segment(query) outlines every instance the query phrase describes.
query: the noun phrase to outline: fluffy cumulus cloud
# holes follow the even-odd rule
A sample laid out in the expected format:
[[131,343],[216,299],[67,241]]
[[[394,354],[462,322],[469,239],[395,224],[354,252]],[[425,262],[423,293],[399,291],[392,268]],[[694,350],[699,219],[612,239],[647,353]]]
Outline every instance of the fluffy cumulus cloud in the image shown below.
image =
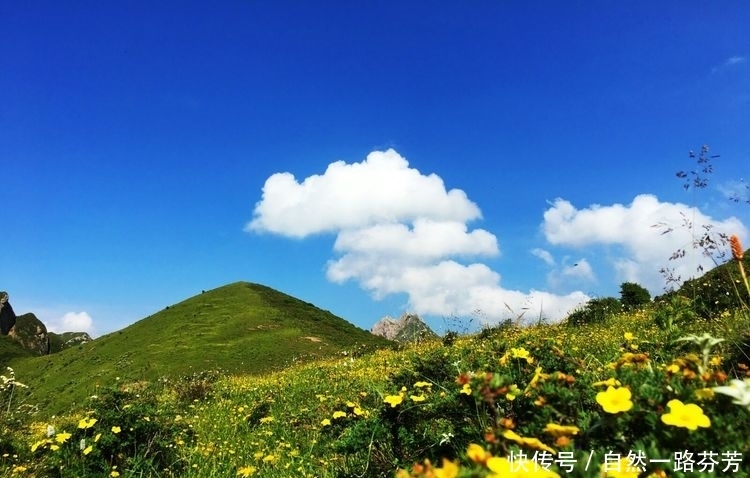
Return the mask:
[[255,207],[253,220],[246,226],[249,231],[265,231],[300,238],[320,232],[335,232],[385,223],[408,223],[418,219],[457,222],[461,223],[481,217],[480,211],[476,204],[470,201],[463,191],[455,189],[447,191],[441,178],[433,174],[426,176],[409,166],[407,160],[392,149],[384,152],[371,152],[362,163],[348,164],[341,160],[330,164],[323,175],[313,175],[300,182],[289,172],[277,173],[268,178],[264,185],[262,199]]
[[69,332],[86,332],[92,335],[94,330],[92,317],[87,312],[84,311],[80,312],[68,312],[56,319],[51,321],[50,322],[47,327],[49,331],[58,333]]
[[[557,199],[545,213],[542,228],[547,241],[554,245],[581,249],[596,246],[608,246],[602,252],[617,275],[618,280],[637,282],[650,289],[653,294],[662,290],[665,278],[658,272],[661,267],[674,268],[674,272],[684,279],[695,276],[699,267],[708,270],[714,266],[713,260],[692,248],[693,241],[705,232],[704,226],[709,226],[712,234],[736,234],[743,238],[747,237],[747,230],[740,220],[734,217],[718,220],[704,214],[699,210],[680,203],[661,202],[654,195],[638,195],[629,205],[616,204],[607,206],[593,205],[583,209],[578,209],[565,199]],[[687,256],[681,261],[667,261],[676,250],[687,250]]]
[[497,238],[486,230],[469,228],[469,222],[481,218],[480,208],[459,189],[448,190],[441,178],[434,174],[426,175],[414,168],[394,150],[372,152],[362,162],[349,164],[342,161],[331,163],[322,175],[313,175],[299,182],[291,173],[277,173],[268,178],[264,186],[261,200],[256,204],[252,220],[245,226],[248,231],[302,238],[313,234],[330,233],[336,236],[333,247],[335,256],[327,264],[326,277],[337,284],[354,280],[378,299],[391,294],[407,293],[410,309],[426,315],[468,315],[479,309],[488,319],[508,317],[508,311],[531,317],[559,318],[587,299],[580,291],[565,296],[534,291],[526,292],[503,289],[500,275],[479,260],[500,255]]

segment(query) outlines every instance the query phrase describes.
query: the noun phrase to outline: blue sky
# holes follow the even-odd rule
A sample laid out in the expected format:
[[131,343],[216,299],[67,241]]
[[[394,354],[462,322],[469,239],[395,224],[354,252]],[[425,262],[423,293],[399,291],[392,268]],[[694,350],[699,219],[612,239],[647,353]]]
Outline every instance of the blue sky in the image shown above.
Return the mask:
[[[670,2],[272,2],[39,2],[3,2],[0,6],[0,206],[2,211],[0,289],[8,291],[16,313],[34,312],[53,330],[86,329],[97,336],[115,330],[195,294],[237,280],[263,283],[327,309],[366,329],[383,316],[418,311],[438,329],[452,316],[491,321],[523,312],[557,318],[587,297],[617,295],[622,281],[636,280],[658,294],[664,285],[657,271],[675,249],[690,242],[690,232],[680,227],[681,214],[747,240],[750,206],[733,204],[726,196],[743,188],[750,161],[750,9],[742,3]],[[716,155],[708,189],[684,191],[674,172],[695,167],[687,152],[706,143]],[[651,226],[659,221],[675,226],[675,232],[663,237]],[[701,258],[677,265],[687,278]]]

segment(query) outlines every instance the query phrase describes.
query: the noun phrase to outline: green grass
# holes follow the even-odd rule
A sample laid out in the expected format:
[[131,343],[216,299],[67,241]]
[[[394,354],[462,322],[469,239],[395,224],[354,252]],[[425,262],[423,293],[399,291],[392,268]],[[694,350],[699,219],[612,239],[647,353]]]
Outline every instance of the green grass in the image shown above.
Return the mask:
[[[723,395],[704,396],[706,390],[727,382],[728,358],[739,332],[749,327],[744,314],[725,314],[710,321],[697,320],[679,325],[681,336],[708,334],[729,339],[709,349],[704,362],[702,349],[689,341],[671,342],[667,332],[657,327],[651,310],[613,316],[602,323],[578,326],[543,325],[522,329],[507,326],[457,340],[449,347],[435,341],[358,356],[335,356],[258,375],[237,374],[216,379],[199,376],[182,383],[120,383],[117,406],[112,406],[107,392],[87,402],[88,412],[45,419],[34,416],[13,435],[18,458],[5,457],[5,476],[32,476],[43,468],[69,471],[60,476],[87,476],[96,462],[101,477],[113,470],[123,476],[181,476],[195,478],[248,476],[279,477],[393,477],[399,468],[410,470],[416,462],[426,471],[449,460],[457,471],[434,476],[489,477],[489,453],[497,459],[522,450],[531,455],[542,446],[575,454],[578,464],[574,473],[559,475],[586,478],[599,477],[605,452],[642,451],[655,459],[679,451],[736,451],[742,454],[739,471],[730,476],[747,477],[750,463],[750,412]],[[712,425],[692,431],[661,422],[672,399],[698,405]],[[607,387],[596,383],[615,379],[632,393],[632,407],[618,413],[607,413],[598,397]],[[161,443],[173,462],[158,466],[152,450],[134,451],[130,459],[104,453],[114,442],[122,451],[136,442]],[[579,433],[561,439],[543,431],[550,422],[579,428]],[[46,425],[74,435],[57,450],[51,450],[55,438],[45,439]],[[670,463],[667,476],[684,478],[728,475],[678,472]],[[488,455],[481,460],[466,453],[472,442]],[[99,420],[88,430],[76,425],[84,415]],[[94,451],[84,457],[78,445],[83,437]],[[509,429],[528,441],[523,445],[505,435]],[[589,470],[583,465],[592,449],[595,453]],[[406,470],[401,476],[423,476]],[[39,444],[35,453],[28,452],[33,443]],[[123,429],[116,434],[110,430],[114,425]],[[12,475],[16,466],[28,468]],[[102,442],[90,441],[99,433]]]
[[0,336],[0,355],[3,363],[10,364],[12,360],[20,358],[32,357],[33,355],[31,351],[23,347],[19,342],[8,336]]
[[389,345],[386,341],[310,304],[261,285],[239,282],[202,293],[152,315],[124,329],[45,357],[26,358],[13,348],[8,348],[8,362],[31,388],[26,400],[37,404],[44,413],[57,414],[69,409],[100,389],[117,383],[158,380],[168,377],[173,379],[204,370],[217,370],[230,374],[258,374],[280,369],[292,363],[307,361],[357,349],[368,350]]

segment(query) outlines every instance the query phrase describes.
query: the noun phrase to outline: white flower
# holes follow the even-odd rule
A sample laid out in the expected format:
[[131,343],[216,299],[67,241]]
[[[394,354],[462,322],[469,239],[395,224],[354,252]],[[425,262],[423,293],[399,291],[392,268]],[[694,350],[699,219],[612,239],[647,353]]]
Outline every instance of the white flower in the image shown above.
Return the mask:
[[455,437],[454,436],[452,433],[448,432],[449,433],[443,433],[439,444],[442,445],[446,444],[451,442],[451,438]]
[[733,403],[744,407],[750,411],[750,379],[741,380],[737,379],[733,379],[730,383],[731,385],[727,386],[713,387],[714,391],[734,398]]

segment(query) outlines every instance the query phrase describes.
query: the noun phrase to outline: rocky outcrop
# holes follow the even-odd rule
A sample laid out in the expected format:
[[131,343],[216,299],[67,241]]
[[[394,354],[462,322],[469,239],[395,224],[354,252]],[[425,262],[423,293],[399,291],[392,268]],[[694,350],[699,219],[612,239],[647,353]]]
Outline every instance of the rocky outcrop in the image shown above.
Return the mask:
[[86,332],[67,332],[60,334],[48,331],[44,323],[31,313],[16,316],[8,300],[8,294],[0,291],[0,317],[2,325],[2,335],[7,335],[18,343],[25,349],[39,355],[45,355],[63,350],[93,340]]
[[7,292],[3,291],[0,294],[0,334],[4,335],[8,335],[15,325],[17,318],[10,304]]
[[370,331],[375,335],[381,336],[387,339],[402,342],[410,342],[426,340],[439,337],[419,318],[418,314],[405,313],[398,319],[387,316],[376,323]]
[[66,332],[59,334],[52,332],[49,333],[50,341],[50,349],[51,353],[55,353],[93,340],[87,332]]
[[50,341],[46,327],[33,313],[28,313],[17,317],[15,326],[10,331],[8,335],[21,344],[25,348],[39,355],[46,355],[50,353]]

